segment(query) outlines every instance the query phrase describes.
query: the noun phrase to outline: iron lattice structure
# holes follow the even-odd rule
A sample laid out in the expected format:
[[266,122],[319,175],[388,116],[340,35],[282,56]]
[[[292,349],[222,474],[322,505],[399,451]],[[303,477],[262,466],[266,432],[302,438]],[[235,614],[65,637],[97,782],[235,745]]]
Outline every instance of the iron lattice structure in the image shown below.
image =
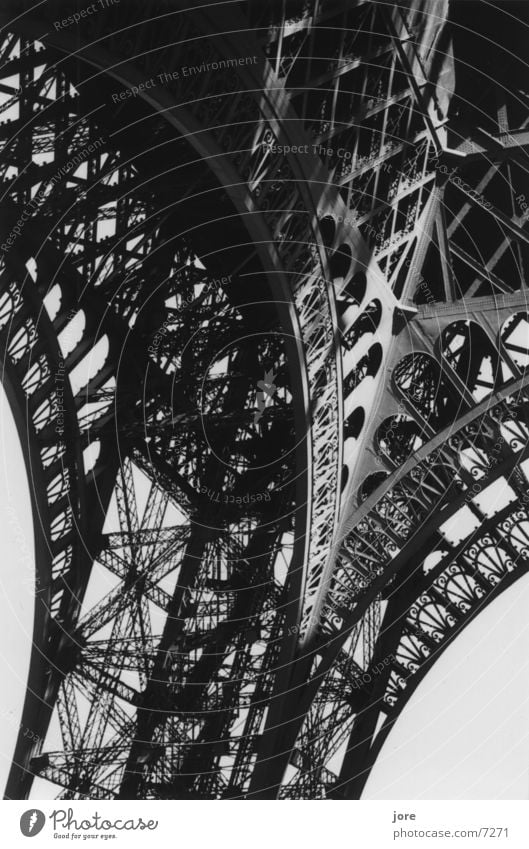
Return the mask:
[[24,798],[51,781],[62,798],[358,798],[382,745],[411,694],[445,648],[484,607],[528,570],[529,318],[526,309],[528,96],[525,88],[522,7],[481,2],[321,0],[219,2],[186,10],[180,1],[108,4],[74,22],[61,2],[34,3],[16,0],[1,11],[1,205],[0,332],[4,380],[24,446],[34,513],[36,564],[34,636],[22,727],[7,787],[7,798]]

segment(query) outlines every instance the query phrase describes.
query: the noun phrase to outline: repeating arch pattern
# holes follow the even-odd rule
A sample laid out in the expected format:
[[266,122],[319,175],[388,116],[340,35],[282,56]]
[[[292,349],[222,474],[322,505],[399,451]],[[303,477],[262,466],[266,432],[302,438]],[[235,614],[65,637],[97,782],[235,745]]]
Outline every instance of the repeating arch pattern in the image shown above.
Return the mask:
[[[50,782],[64,798],[357,798],[382,745],[412,692],[448,644],[490,602],[527,570],[529,410],[524,268],[528,260],[527,216],[511,186],[524,186],[527,94],[519,90],[519,66],[496,61],[502,48],[488,47],[498,80],[476,64],[481,114],[479,121],[458,69],[468,32],[448,3],[309,2],[213,4],[190,9],[183,2],[111,5],[65,32],[53,25],[56,4],[9,0],[0,48],[0,181],[0,335],[6,384],[32,474],[38,581],[33,652],[21,727],[34,727],[36,739],[18,738],[6,795],[20,799]],[[498,7],[483,4],[480,27],[504,19]]]

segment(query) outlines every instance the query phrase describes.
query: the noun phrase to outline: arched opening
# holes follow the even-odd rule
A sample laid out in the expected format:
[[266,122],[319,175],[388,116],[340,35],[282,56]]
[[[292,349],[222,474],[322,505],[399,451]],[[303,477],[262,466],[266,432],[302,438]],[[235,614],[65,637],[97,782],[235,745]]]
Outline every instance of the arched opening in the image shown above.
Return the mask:
[[375,490],[390,473],[386,471],[379,471],[370,474],[365,478],[359,489],[359,502],[365,501]]
[[379,452],[387,457],[396,465],[400,465],[424,443],[420,426],[410,417],[402,414],[398,414],[385,419],[378,428],[375,438],[375,443]]
[[346,395],[351,393],[366,377],[374,377],[377,373],[381,363],[383,354],[383,350],[381,344],[377,342],[370,347],[368,352],[361,358],[356,367],[346,378],[344,384],[344,390]]
[[511,371],[501,359],[497,350],[483,329],[473,321],[456,321],[449,325],[441,334],[440,343],[442,355],[461,380],[466,384],[476,401],[480,401],[513,376]]
[[510,358],[520,370],[525,370],[529,364],[529,315],[525,312],[519,312],[507,318],[502,327],[500,333],[500,340],[504,349]]
[[344,425],[344,433],[345,439],[350,439],[348,438],[357,439],[364,425],[365,419],[365,410],[361,407],[357,407],[347,418]]
[[350,246],[345,244],[341,244],[332,255],[329,261],[329,265],[331,274],[334,279],[345,278],[350,268],[352,260],[352,254]]
[[336,231],[336,225],[332,216],[324,216],[319,222],[320,233],[322,238],[323,244],[328,248],[331,246],[334,240]]
[[423,352],[416,352],[405,356],[400,360],[393,373],[393,379],[398,390],[410,402],[410,408],[417,411],[423,419],[435,429],[439,429],[454,421],[462,407],[466,408],[467,404],[459,397],[443,375],[438,362],[431,356]]
[[364,272],[356,272],[341,290],[338,296],[338,309],[342,315],[350,306],[355,305],[359,306],[362,302],[365,296],[367,285],[367,279]]
[[373,299],[365,308],[362,313],[349,330],[343,333],[342,339],[344,345],[347,350],[351,350],[361,337],[367,334],[374,334],[378,328],[382,313],[381,302],[377,299]]

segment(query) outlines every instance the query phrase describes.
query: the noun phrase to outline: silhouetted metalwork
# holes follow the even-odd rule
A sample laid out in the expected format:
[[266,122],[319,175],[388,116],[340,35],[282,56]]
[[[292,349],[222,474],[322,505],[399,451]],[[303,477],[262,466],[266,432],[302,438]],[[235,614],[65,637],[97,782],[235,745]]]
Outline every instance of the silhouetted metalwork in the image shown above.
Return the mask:
[[[529,317],[526,309],[528,96],[523,88],[515,19],[489,3],[408,2],[221,2],[182,14],[179,2],[121,3],[64,26],[60,1],[37,7],[19,0],[1,14],[2,163],[0,336],[5,382],[25,450],[35,521],[36,591],[34,642],[22,724],[35,734],[18,738],[6,796],[23,799],[45,779],[65,798],[358,798],[387,735],[419,682],[462,628],[528,568]],[[501,22],[511,53],[489,40]]]

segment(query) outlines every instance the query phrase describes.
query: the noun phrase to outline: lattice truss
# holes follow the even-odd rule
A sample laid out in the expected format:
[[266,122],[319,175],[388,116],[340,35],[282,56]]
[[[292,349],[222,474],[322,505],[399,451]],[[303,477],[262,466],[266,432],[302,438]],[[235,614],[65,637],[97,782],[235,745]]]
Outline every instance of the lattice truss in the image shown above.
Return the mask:
[[[332,611],[314,672],[322,680],[295,749],[306,753],[303,767],[284,789],[284,797],[324,796],[334,789],[345,750],[343,743],[353,725],[342,782],[355,780],[355,791],[360,792],[383,741],[411,693],[443,649],[486,604],[528,569],[527,543],[529,530],[527,445],[529,435],[527,390],[523,379],[504,387],[496,404],[489,397],[464,418],[465,424],[445,427],[441,439],[426,443],[405,466],[399,468],[365,500],[360,515],[345,538],[327,602]],[[346,639],[340,649],[325,647],[339,635]]]
[[[257,32],[289,111],[316,152],[325,178],[357,227],[398,306],[391,332],[378,333],[387,305],[371,297],[329,210],[320,214],[318,240],[327,250],[324,280],[307,200],[289,160],[271,153],[271,145],[285,140],[253,91],[233,98],[234,74],[195,77],[185,91],[196,117],[211,129],[270,228],[280,261],[291,277],[312,400],[309,434],[314,462],[305,597],[298,632],[311,640],[291,655],[293,674],[310,660],[302,690],[282,692],[276,674],[286,639],[283,609],[292,535],[293,424],[284,345],[256,255],[251,249],[234,251],[226,268],[215,262],[220,235],[206,222],[204,196],[233,222],[232,210],[213,178],[161,118],[149,124],[159,161],[135,151],[133,134],[97,125],[96,99],[41,45],[7,35],[2,45],[3,176],[9,221],[15,223],[41,186],[47,193],[25,225],[26,256],[16,241],[2,268],[2,336],[9,366],[23,387],[47,503],[43,523],[52,559],[45,591],[49,610],[42,650],[55,660],[43,693],[54,708],[47,737],[30,762],[30,771],[63,787],[64,797],[230,797],[268,791],[288,799],[360,794],[377,753],[412,691],[451,639],[494,597],[526,570],[526,491],[528,316],[524,309],[528,216],[515,197],[526,184],[526,93],[490,85],[472,129],[448,110],[453,88],[450,40],[444,3],[436,3],[436,19],[383,2],[311,2],[243,3],[240,10]],[[273,696],[283,706],[289,737],[275,739],[285,770],[274,791],[275,774],[255,776],[258,761],[266,761],[267,714]],[[341,511],[339,539],[335,537],[336,485],[343,441],[368,449]],[[346,403],[384,368],[390,372],[378,410],[366,420]],[[181,64],[203,61],[193,27],[182,26]],[[257,422],[256,382],[271,374],[278,392]],[[268,493],[264,503],[219,505],[212,493]],[[260,310],[247,309],[236,281],[253,273]],[[105,597],[92,598],[90,576],[109,584]],[[61,362],[68,376],[62,397],[54,387]],[[83,551],[75,527],[97,543],[97,550]],[[314,208],[324,209],[313,194],[326,191],[319,182],[309,185]],[[55,438],[58,415],[64,414],[66,439]],[[177,214],[167,211],[176,190],[183,199]],[[126,55],[125,35],[116,35],[117,55]],[[163,174],[178,163],[170,188]],[[95,508],[106,526],[88,519]],[[324,598],[314,625],[316,595]],[[68,179],[53,179],[67,165]]]
[[278,76],[290,92],[297,111],[302,116],[313,144],[328,168],[331,181],[338,186],[352,218],[373,249],[380,266],[390,281],[414,234],[436,184],[430,158],[437,152],[434,123],[439,123],[429,98],[424,97],[423,89],[428,81],[417,47],[411,38],[412,31],[399,13],[392,14],[388,5],[375,3],[343,4],[315,2],[307,5],[300,16],[287,20],[282,27],[269,27],[277,36],[269,41],[267,51]]
[[[199,240],[184,234],[179,218],[199,224],[195,195],[217,189],[198,177],[185,141],[164,136],[164,123],[154,125],[153,138],[162,148],[170,139],[178,165],[171,192],[183,171],[180,209],[170,215],[162,181],[129,146],[122,151],[84,111],[81,95],[43,45],[8,35],[1,44],[4,237],[9,238],[24,212],[23,231],[3,254],[0,317],[5,366],[22,389],[28,432],[34,447],[34,490],[43,481],[39,517],[50,556],[38,579],[38,597],[47,611],[41,634],[34,637],[47,671],[42,695],[52,708],[50,724],[28,763],[28,773],[63,788],[63,798],[131,796],[218,795],[243,790],[254,757],[253,742],[262,722],[281,621],[281,600],[291,547],[292,415],[282,336],[266,303],[255,309],[267,287],[253,291],[253,306],[227,291],[245,271],[250,277],[256,266],[252,251],[234,251],[226,274],[209,270],[196,251],[223,238],[207,232],[207,215]],[[274,386],[267,396],[258,388],[265,379]]]
[[[452,54],[441,22],[446,10],[441,2],[434,7],[439,31],[435,38],[411,3],[397,10],[384,3],[338,4],[324,3],[285,4],[266,12],[255,12],[255,20],[266,30],[268,56],[300,112],[332,179],[402,307],[415,321],[389,357],[391,376],[381,411],[373,419],[364,445],[372,449],[378,467],[357,483],[356,503],[342,531],[308,685],[307,708],[279,793],[281,798],[359,797],[382,744],[411,693],[447,644],[491,599],[527,570],[528,499],[526,370],[529,352],[525,286],[528,210],[522,190],[527,187],[527,94],[512,81],[509,90],[491,80],[478,108],[448,120],[447,105],[455,85],[449,61],[436,78],[427,43],[434,44],[444,60]],[[368,337],[376,340],[381,314],[380,301],[365,302],[365,280],[344,271],[343,306],[356,305],[356,313],[341,337],[345,351]],[[346,394],[379,369],[384,338],[372,346],[345,379]],[[359,435],[364,419],[351,416],[344,435]],[[322,222],[332,252],[332,217]],[[344,250],[330,255],[337,265],[344,261]]]
[[[520,288],[520,259],[527,246],[527,211],[516,202],[514,188],[524,186],[527,170],[524,147],[527,143],[527,93],[515,84],[510,92],[495,90],[495,110],[485,101],[473,131],[455,118],[446,128],[446,106],[455,84],[448,64],[439,80],[435,76],[443,62],[451,57],[451,46],[443,23],[449,7],[442,2],[422,16],[409,4],[316,2],[286,4],[286,20],[280,21],[285,9],[281,3],[255,8],[255,23],[267,32],[267,54],[280,80],[289,91],[294,104],[354,219],[371,247],[392,288],[401,297],[407,277],[405,260],[418,253],[415,264],[424,264],[424,246],[429,244],[432,256],[425,270],[431,300],[441,301],[496,292],[509,292]],[[489,250],[483,254],[474,234],[486,231]],[[425,303],[428,294],[422,290],[405,292],[407,297]],[[434,63],[428,53],[433,43],[437,52]],[[440,31],[433,36],[429,28]]]

